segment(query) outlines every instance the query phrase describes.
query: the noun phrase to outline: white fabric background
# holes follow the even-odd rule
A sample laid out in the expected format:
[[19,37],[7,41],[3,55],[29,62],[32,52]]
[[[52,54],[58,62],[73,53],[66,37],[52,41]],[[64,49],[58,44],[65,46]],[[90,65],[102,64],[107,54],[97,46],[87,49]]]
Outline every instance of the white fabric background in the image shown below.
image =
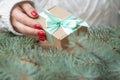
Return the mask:
[[[120,25],[120,0],[26,0],[29,1],[33,1],[34,4],[35,2],[35,7],[39,13],[43,8],[49,8],[54,5],[59,5],[59,6],[64,8],[69,11],[73,14],[77,15],[79,17],[84,20],[90,25],[96,26],[101,25],[105,25],[103,24],[113,26]],[[24,0],[0,0],[0,15],[2,15],[2,18],[0,18],[0,31],[5,29],[11,31],[16,34],[18,33],[16,32],[12,29],[12,25],[10,23],[10,12],[12,8],[16,3],[22,1],[26,1]]]
[[83,19],[89,23],[89,25],[96,25],[103,24],[112,26],[116,26],[116,25],[120,24],[120,16],[119,12],[120,6],[120,0],[49,0],[47,6],[46,6],[47,8],[53,6],[51,5],[55,5],[55,4],[60,6],[68,10],[74,14],[78,15],[79,17]]

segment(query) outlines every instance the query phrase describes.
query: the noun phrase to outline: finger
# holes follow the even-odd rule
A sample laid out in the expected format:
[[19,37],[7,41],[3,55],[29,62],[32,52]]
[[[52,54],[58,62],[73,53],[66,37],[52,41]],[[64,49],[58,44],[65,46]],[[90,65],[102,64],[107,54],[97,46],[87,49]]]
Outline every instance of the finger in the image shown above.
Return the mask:
[[[18,32],[20,32],[23,33],[19,30],[21,29],[17,29],[19,28],[15,26],[19,26],[17,20],[13,19],[11,19],[11,24],[12,22],[13,28]],[[37,36],[33,35],[35,36],[31,35],[23,34],[27,36],[28,36],[37,40],[39,40],[39,36]]]
[[34,28],[38,29],[42,29],[42,27],[39,23],[38,25],[38,22],[37,22],[33,19],[29,17],[23,12],[21,11],[19,7],[15,9],[14,10],[12,13],[12,17],[16,17],[15,18],[18,22],[23,23],[28,26]]
[[30,37],[36,40],[39,40],[39,37],[37,36],[27,35],[25,36]]
[[22,9],[26,12],[27,15],[33,18],[34,18],[38,17],[38,13],[37,12],[32,5],[28,3],[25,3],[21,5]]
[[45,41],[46,37],[44,36],[37,36],[29,35],[25,35],[28,36],[35,39],[35,40],[44,41]]
[[29,35],[42,37],[43,36],[44,37],[45,36],[45,32],[42,30],[38,30],[25,25],[21,23],[14,19],[15,20],[12,20],[13,25],[16,31],[17,31],[25,35]]
[[20,23],[15,20],[16,21],[13,21],[14,28],[19,32],[25,35],[33,38],[37,40],[44,41],[45,41],[46,37],[45,36],[45,32],[43,30],[39,30],[31,28]]

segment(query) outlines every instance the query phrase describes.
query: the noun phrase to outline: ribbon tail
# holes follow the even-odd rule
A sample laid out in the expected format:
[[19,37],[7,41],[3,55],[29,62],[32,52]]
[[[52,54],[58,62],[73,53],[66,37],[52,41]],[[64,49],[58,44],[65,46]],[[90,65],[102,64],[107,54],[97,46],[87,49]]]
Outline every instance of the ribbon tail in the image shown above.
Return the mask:
[[65,34],[69,34],[68,35],[77,30],[77,27],[80,26],[89,27],[89,26],[85,21],[81,20],[67,20],[63,21],[63,24],[61,25],[62,29],[67,33]]
[[80,24],[78,25],[80,26],[89,27],[87,28],[91,27],[87,24],[88,23],[84,21]]

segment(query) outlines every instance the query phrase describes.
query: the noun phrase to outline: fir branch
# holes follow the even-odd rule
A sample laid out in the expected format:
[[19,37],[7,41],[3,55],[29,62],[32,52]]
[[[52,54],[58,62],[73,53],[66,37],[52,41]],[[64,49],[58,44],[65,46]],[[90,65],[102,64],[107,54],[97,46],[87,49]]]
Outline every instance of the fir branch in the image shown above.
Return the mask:
[[31,76],[33,75],[29,75],[35,72],[36,71],[36,67],[32,64],[31,63],[27,63],[21,62],[17,56],[15,56],[11,55],[13,56],[1,54],[0,57],[0,80],[24,80],[25,77],[25,80],[33,80],[35,79]]
[[120,27],[117,27],[113,29],[109,27],[105,26],[101,26],[103,27],[99,27],[91,28],[86,34],[82,33],[78,36],[71,36],[70,43],[71,43],[70,47],[74,48],[70,52],[59,50],[55,48],[52,48],[47,51],[43,52],[43,49],[35,44],[33,39],[25,37],[20,37],[5,33],[6,34],[0,34],[0,80],[8,79],[9,80],[59,80],[119,80],[120,69],[119,68],[120,56],[119,52],[120,48],[119,43],[120,42],[119,33]]

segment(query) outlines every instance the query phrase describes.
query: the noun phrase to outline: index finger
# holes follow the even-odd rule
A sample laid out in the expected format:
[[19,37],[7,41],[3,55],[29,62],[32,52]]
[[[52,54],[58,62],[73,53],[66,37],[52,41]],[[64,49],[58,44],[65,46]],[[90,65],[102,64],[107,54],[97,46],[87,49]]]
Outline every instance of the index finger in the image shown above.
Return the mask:
[[38,16],[38,14],[34,7],[29,3],[25,2],[26,3],[21,4],[21,8],[24,10],[27,15],[33,18],[39,17]]

